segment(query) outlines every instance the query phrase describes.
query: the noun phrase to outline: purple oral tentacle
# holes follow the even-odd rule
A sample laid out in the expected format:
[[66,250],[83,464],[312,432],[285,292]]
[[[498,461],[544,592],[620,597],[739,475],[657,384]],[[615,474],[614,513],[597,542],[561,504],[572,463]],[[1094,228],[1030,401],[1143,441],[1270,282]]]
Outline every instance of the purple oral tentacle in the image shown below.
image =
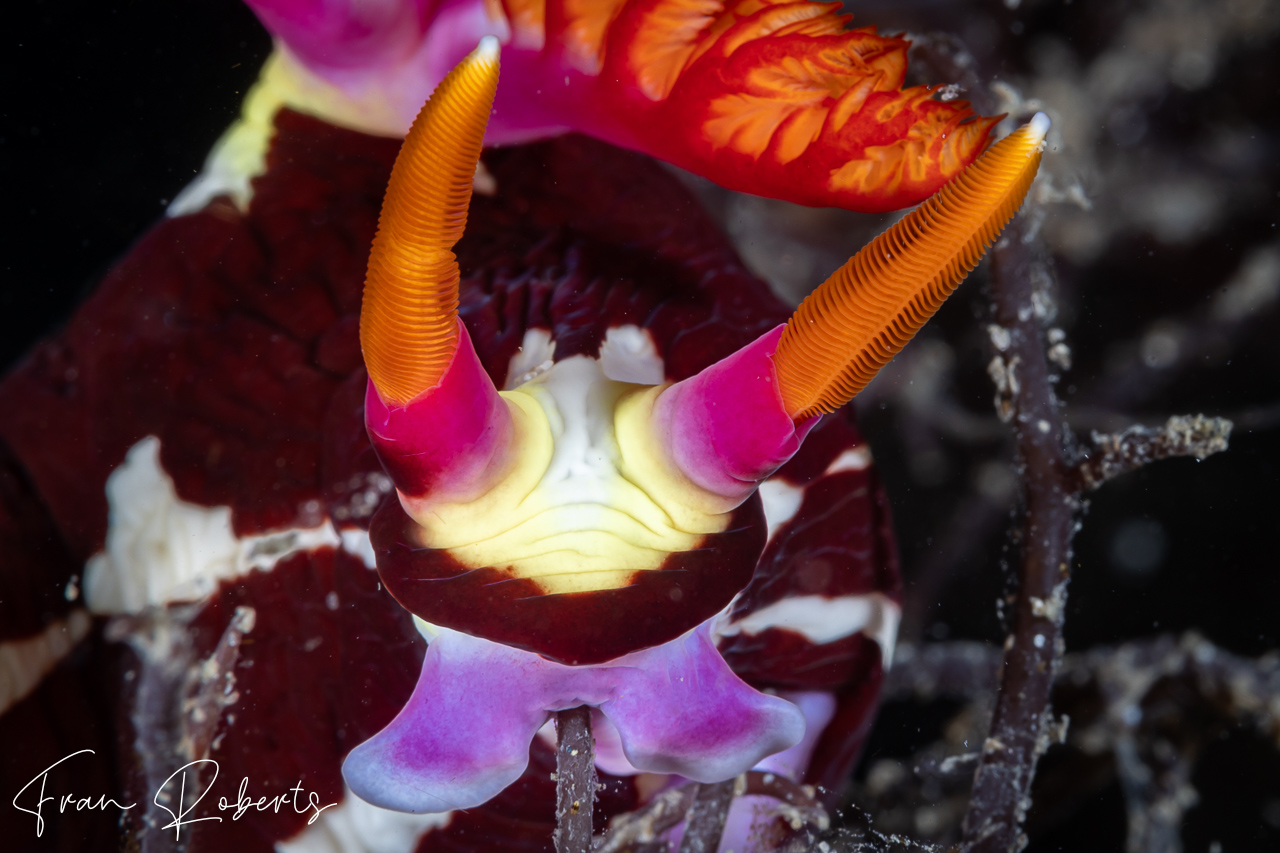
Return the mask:
[[749,769],[766,756],[792,747],[804,737],[805,719],[798,708],[785,700],[756,691],[733,674],[710,640],[710,622],[706,622],[674,641],[624,657],[612,667],[619,670],[618,693],[600,708],[617,728],[627,758],[636,768],[650,772],[673,773],[704,782],[721,781]]
[[673,641],[596,666],[574,667],[550,661],[537,655],[446,629],[431,642],[413,696],[392,723],[349,755],[342,769],[347,783],[358,796],[381,807],[418,813],[477,807],[517,779],[526,768],[531,740],[553,711],[584,704],[597,708],[611,723],[629,766],[641,772],[674,773],[701,781],[720,781],[750,769],[765,757],[802,743],[806,726],[804,713],[787,700],[756,691],[732,673],[712,643],[709,621]]
[[528,763],[530,741],[548,714],[537,702],[538,682],[528,671],[537,667],[532,655],[447,630],[431,643],[424,658],[422,671],[410,700],[387,727],[351,752],[341,768],[347,784],[361,798],[380,807],[415,813],[440,812],[473,807],[484,803],[520,777]]

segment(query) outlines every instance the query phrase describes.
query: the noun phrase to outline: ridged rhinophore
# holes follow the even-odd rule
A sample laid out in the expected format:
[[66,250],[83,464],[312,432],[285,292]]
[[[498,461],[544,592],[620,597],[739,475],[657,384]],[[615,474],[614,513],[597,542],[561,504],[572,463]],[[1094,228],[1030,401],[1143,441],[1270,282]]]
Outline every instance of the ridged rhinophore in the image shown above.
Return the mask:
[[499,55],[497,39],[488,37],[440,83],[414,122],[396,160],[387,189],[369,261],[363,297],[360,326],[361,343],[369,376],[386,403],[403,405],[435,384],[448,366],[456,349],[459,270],[452,249],[464,232],[474,175],[498,81]]
[[1039,112],[1030,122],[991,147],[977,161],[903,219],[875,239],[804,300],[786,326],[774,357],[784,406],[796,421],[835,410],[853,398],[929,319],[977,263],[1021,205],[1038,168],[1049,119]]

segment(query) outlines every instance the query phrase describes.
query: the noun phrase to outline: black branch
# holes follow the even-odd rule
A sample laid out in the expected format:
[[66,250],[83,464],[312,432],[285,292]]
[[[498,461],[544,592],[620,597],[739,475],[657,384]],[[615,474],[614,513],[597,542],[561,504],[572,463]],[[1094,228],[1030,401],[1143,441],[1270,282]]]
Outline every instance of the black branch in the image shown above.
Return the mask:
[[728,819],[728,813],[734,799],[746,790],[745,777],[739,777],[717,783],[699,785],[692,806],[688,814],[685,831],[679,849],[680,853],[716,853]]
[[992,253],[990,291],[995,323],[991,336],[997,350],[991,372],[999,375],[997,405],[1003,418],[1013,423],[1026,505],[1022,534],[1021,570],[1011,633],[1006,640],[999,690],[988,736],[983,744],[964,827],[962,848],[973,853],[1011,853],[1026,845],[1022,832],[1037,761],[1048,746],[1050,733],[1057,728],[1050,709],[1051,684],[1060,662],[1062,621],[1070,573],[1071,543],[1078,503],[1065,448],[1069,432],[1059,413],[1044,345],[1042,323],[1052,302],[1052,274],[1043,248],[1028,234],[1022,217],[1012,222]]
[[557,827],[554,834],[555,853],[586,853],[592,848],[593,812],[598,785],[594,756],[594,741],[591,729],[590,710],[586,705],[574,708],[557,712],[555,718],[558,737],[556,756],[557,805],[556,812]]

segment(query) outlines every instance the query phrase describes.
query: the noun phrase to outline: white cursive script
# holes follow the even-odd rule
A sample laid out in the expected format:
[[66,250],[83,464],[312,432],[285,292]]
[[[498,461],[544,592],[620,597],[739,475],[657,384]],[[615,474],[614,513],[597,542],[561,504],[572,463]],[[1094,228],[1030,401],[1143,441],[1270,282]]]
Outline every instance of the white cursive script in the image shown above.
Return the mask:
[[[105,810],[110,804],[124,810],[132,809],[137,804],[123,805],[101,794],[96,800],[89,796],[78,797],[73,793],[65,794],[59,797],[45,795],[49,772],[59,765],[79,755],[87,753],[91,755],[96,754],[93,750],[84,749],[66,756],[43,770],[23,787],[14,797],[12,803],[17,810],[36,816],[36,836],[41,838],[45,825],[43,810],[45,803],[57,801],[60,815],[73,806],[76,811],[89,810]],[[34,809],[26,808],[19,804],[19,800],[38,780],[40,784],[39,796],[34,805]]]
[[[180,840],[182,827],[205,821],[221,822],[223,818],[217,815],[190,816],[213,787],[219,775],[219,763],[211,759],[199,759],[179,767],[157,789],[152,803],[172,817],[160,830],[175,830],[175,840]],[[106,810],[110,805],[126,811],[137,804],[123,805],[106,796],[46,795],[48,775],[55,767],[79,755],[95,754],[93,750],[85,749],[70,754],[46,768],[25,785],[12,800],[14,807],[36,817],[36,835],[41,838],[46,824],[43,809],[47,803],[57,803],[60,814],[70,810]],[[251,810],[258,812],[269,810],[278,813],[287,805],[297,814],[311,813],[307,825],[313,824],[324,810],[338,804],[321,805],[318,792],[304,790],[301,780],[294,786],[274,796],[259,795],[256,799],[248,794],[249,778],[243,777],[235,801],[220,796],[217,807],[220,812],[232,811],[231,820],[235,821]],[[23,796],[40,782],[38,796],[33,803],[19,804]],[[188,786],[188,772],[193,776]],[[210,766],[213,774],[206,773]],[[210,775],[202,781],[201,776]]]
[[[221,822],[222,817],[214,816],[183,820],[196,806],[216,781],[219,767],[217,762],[210,759],[201,759],[189,763],[181,767],[172,774],[161,784],[153,798],[153,802],[156,806],[169,813],[173,819],[161,828],[162,830],[175,829],[175,840],[179,840],[182,826],[204,821],[211,821]],[[187,771],[204,764],[213,764],[213,774],[208,784],[190,804],[184,808]],[[160,801],[172,802],[172,796],[167,789],[172,781],[181,774],[176,812]]]

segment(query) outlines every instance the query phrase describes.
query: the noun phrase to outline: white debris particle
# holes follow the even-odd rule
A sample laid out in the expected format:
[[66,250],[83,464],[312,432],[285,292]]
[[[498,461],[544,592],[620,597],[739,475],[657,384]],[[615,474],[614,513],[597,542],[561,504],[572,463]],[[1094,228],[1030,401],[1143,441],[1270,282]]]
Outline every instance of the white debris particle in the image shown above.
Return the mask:
[[325,598],[325,603],[327,608],[332,611],[336,611],[340,605],[340,600],[338,594],[334,591],[330,591]]
[[938,99],[943,102],[947,102],[957,99],[963,91],[963,87],[953,83],[941,86],[935,93]]
[[1059,342],[1057,343],[1052,343],[1047,352],[1048,359],[1065,371],[1070,369],[1072,363],[1071,350],[1065,343]]
[[1033,615],[1047,619],[1056,624],[1060,623],[1066,601],[1066,584],[1057,584],[1048,600],[1032,596],[1030,599]]

